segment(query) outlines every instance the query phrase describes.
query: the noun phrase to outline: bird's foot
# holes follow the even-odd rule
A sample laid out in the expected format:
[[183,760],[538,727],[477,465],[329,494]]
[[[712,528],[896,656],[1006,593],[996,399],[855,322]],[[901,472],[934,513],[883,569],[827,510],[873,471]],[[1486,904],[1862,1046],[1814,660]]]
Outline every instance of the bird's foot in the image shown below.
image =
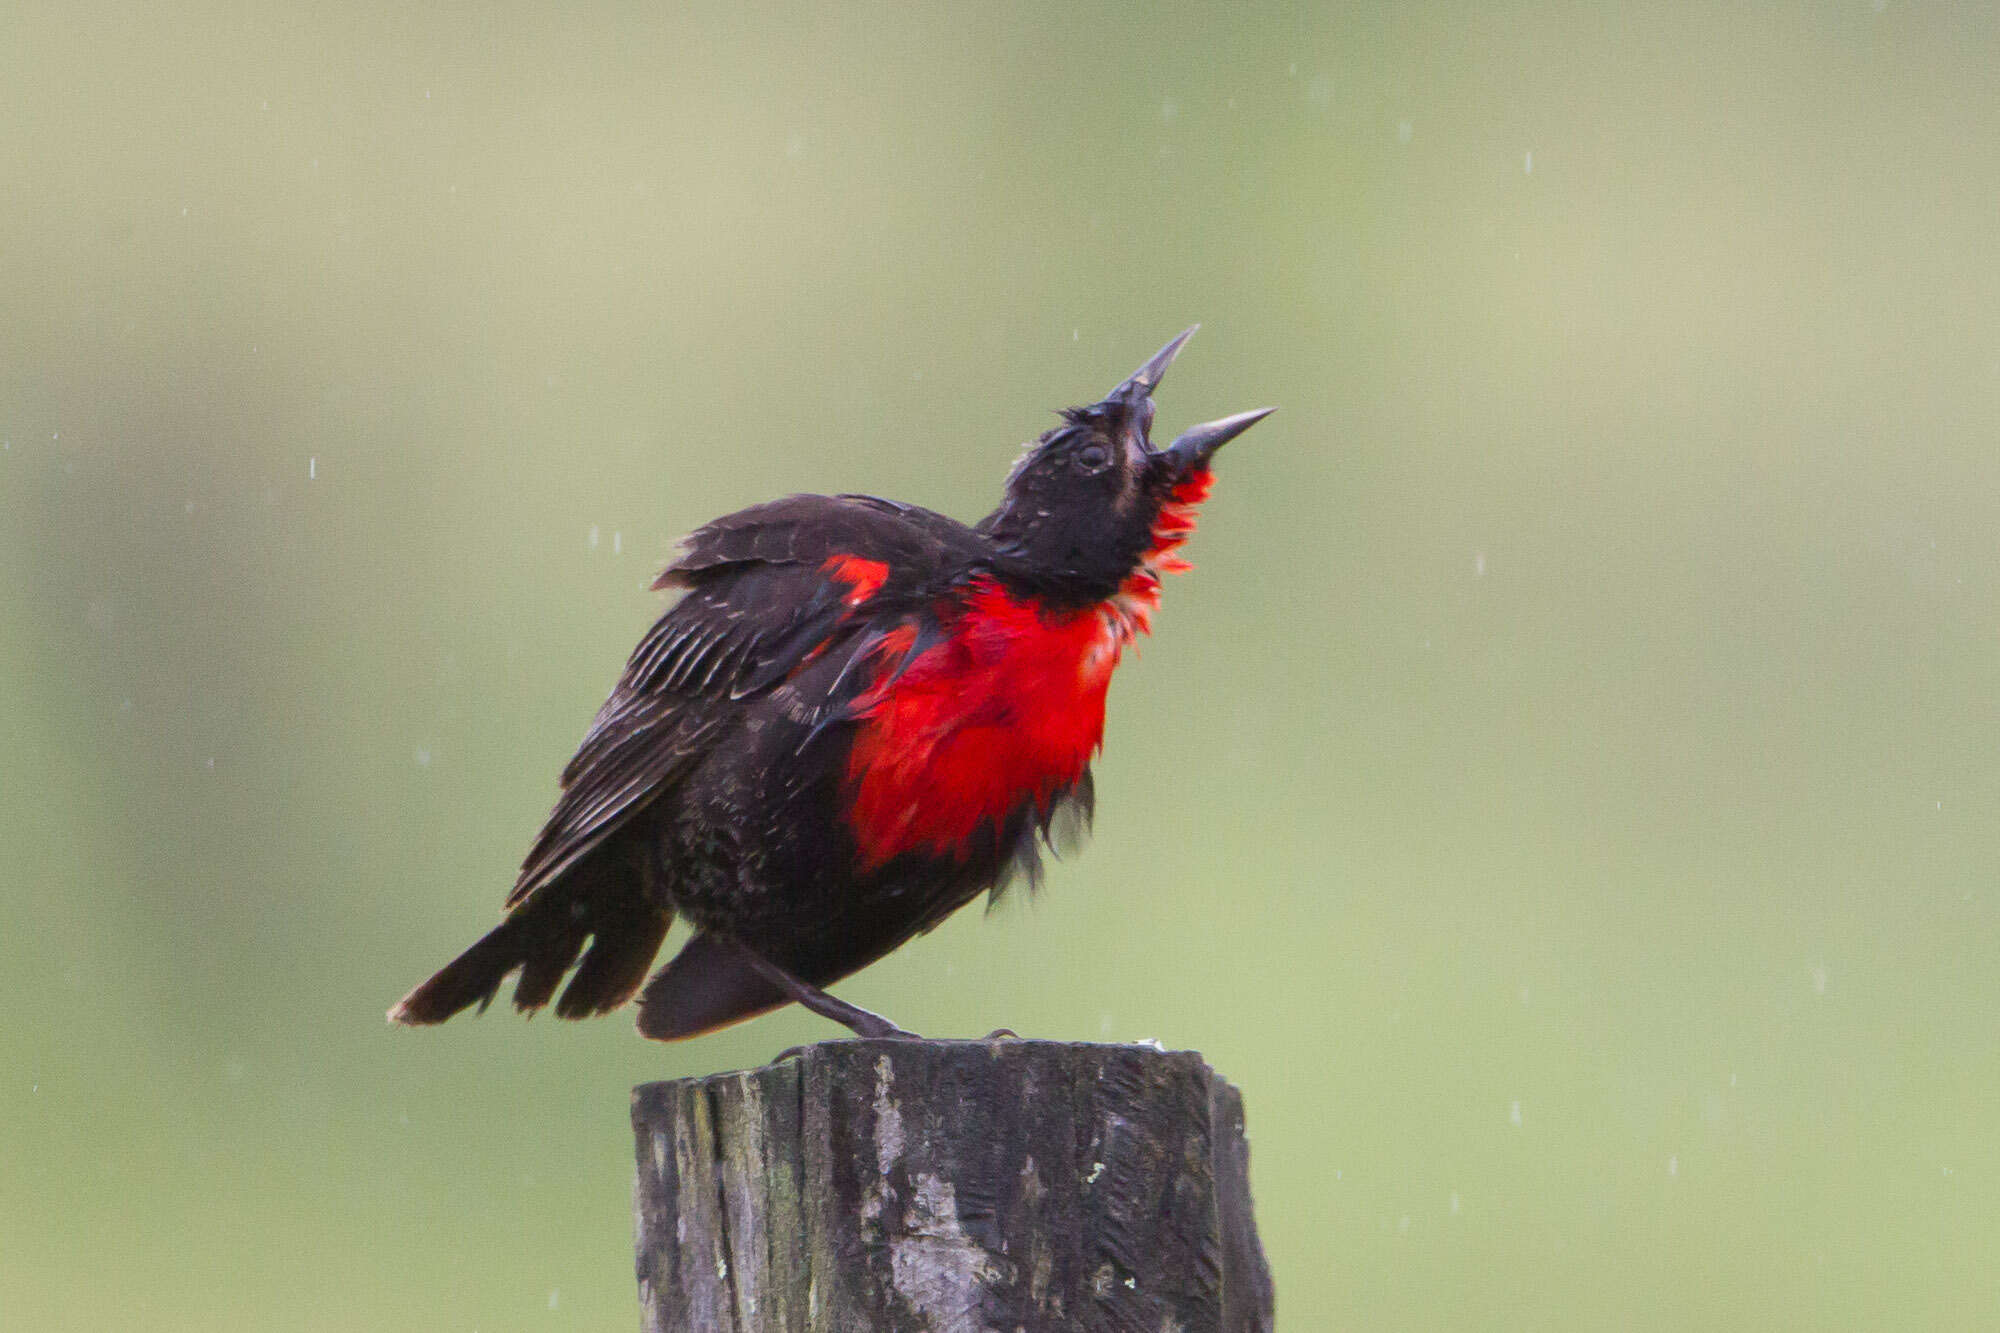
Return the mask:
[[852,1018],[841,1018],[859,1038],[872,1039],[923,1040],[920,1034],[901,1028],[886,1018],[865,1010],[856,1009]]
[[812,992],[798,997],[803,1006],[825,1018],[844,1025],[860,1039],[922,1040],[920,1034],[901,1028],[883,1016],[841,1000],[815,988]]
[[847,1027],[859,1037],[866,1039],[920,1039],[918,1034],[902,1029],[882,1016],[839,999],[817,986],[805,981],[738,940],[732,942],[753,970],[777,987],[791,1000],[812,1012]]
[[[878,1019],[880,1026],[870,1025],[866,1031],[854,1026],[854,1040],[866,1040],[883,1039],[919,1041],[923,1039],[921,1035],[901,1028],[870,1013],[869,1017]],[[794,1057],[800,1057],[813,1046],[826,1043],[811,1043],[788,1047],[773,1058],[772,1064]],[[869,1012],[862,1010],[863,1015]]]

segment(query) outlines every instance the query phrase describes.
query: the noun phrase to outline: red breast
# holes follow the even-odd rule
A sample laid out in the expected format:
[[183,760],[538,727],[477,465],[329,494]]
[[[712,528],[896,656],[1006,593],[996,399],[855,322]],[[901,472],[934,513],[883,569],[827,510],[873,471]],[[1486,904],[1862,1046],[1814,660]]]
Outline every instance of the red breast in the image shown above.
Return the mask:
[[963,857],[982,822],[997,824],[1028,801],[1044,813],[1062,790],[1079,781],[1102,742],[1106,691],[1125,644],[1149,629],[1162,574],[1188,568],[1173,552],[1194,528],[1194,510],[1208,494],[1211,475],[1204,469],[1183,480],[1153,528],[1153,540],[1119,593],[1098,606],[1052,612],[986,578],[976,579],[941,640],[907,663],[915,632],[891,635],[880,654],[875,685],[856,702],[861,721],[848,760],[849,819],[866,869],[875,869],[907,851]]

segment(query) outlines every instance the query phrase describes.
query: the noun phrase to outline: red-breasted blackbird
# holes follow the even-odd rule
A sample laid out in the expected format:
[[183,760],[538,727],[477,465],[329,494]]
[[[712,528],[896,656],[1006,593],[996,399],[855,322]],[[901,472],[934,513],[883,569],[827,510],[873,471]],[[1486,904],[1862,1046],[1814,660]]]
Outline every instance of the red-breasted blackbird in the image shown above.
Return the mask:
[[1213,451],[1273,410],[1250,411],[1191,428],[1163,450],[1151,447],[1152,390],[1194,330],[1189,328],[1096,404],[1070,409],[1014,465],[1000,506],[972,527],[924,508],[860,495],[795,495],[723,517],[697,530],[654,586],[683,593],[644,638],[563,774],[561,796],[526,859],[500,925],[390,1010],[392,1021],[428,1025],[490,1000],[516,969],[515,1005],[527,1012],[545,1005],[574,966],[555,1012],[571,1019],[616,1009],[637,991],[677,915],[695,932],[642,993],[637,1026],[649,1038],[687,1038],[795,1001],[868,1037],[902,1031],[821,989],[876,960],[978,896],[1038,868],[1038,846],[1081,832],[1092,809],[1091,757],[1101,744],[1106,689],[1123,647],[1149,628],[1163,574],[1188,567],[1176,556],[1210,487]]

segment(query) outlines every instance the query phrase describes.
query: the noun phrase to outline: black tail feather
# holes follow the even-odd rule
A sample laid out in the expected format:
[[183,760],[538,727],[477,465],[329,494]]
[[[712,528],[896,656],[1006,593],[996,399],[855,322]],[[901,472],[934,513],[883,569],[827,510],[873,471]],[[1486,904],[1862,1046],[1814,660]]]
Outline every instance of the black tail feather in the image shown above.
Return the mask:
[[629,919],[612,923],[598,921],[589,950],[557,1003],[557,1016],[571,1020],[610,1012],[625,1003],[640,986],[669,929],[670,915],[644,906]]
[[439,1024],[476,1003],[482,1013],[492,1000],[505,977],[525,960],[529,923],[525,913],[515,913],[408,995],[389,1011],[390,1022],[412,1025]]
[[514,994],[514,1006],[524,1014],[539,1010],[551,1000],[570,967],[574,965],[590,934],[590,926],[578,913],[543,913],[551,918],[530,939]]
[[756,972],[735,947],[725,945],[707,933],[697,933],[647,985],[641,997],[636,1026],[645,1037],[661,1040],[674,1040],[697,1036],[767,1012],[789,1001],[784,992]]
[[509,974],[519,970],[513,1002],[523,1013],[547,1006],[573,965],[578,967],[555,1009],[559,1017],[578,1018],[607,1012],[620,1006],[638,989],[671,924],[671,914],[648,901],[621,864],[605,859],[615,850],[609,846],[520,903],[505,920],[389,1011],[391,1022],[415,1025],[440,1023],[475,1004],[483,1012]]

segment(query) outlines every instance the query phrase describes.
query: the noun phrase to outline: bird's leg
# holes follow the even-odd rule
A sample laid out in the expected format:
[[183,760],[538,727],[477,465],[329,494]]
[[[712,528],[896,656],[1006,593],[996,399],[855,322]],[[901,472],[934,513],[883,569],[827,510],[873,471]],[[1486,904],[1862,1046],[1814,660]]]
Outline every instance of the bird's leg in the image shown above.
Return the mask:
[[792,1000],[818,1015],[846,1026],[859,1037],[916,1039],[919,1035],[901,1028],[882,1016],[839,999],[820,988],[804,981],[740,941],[732,941],[755,972],[780,989]]

